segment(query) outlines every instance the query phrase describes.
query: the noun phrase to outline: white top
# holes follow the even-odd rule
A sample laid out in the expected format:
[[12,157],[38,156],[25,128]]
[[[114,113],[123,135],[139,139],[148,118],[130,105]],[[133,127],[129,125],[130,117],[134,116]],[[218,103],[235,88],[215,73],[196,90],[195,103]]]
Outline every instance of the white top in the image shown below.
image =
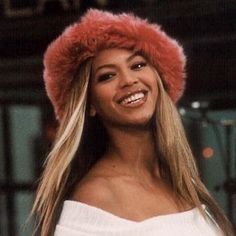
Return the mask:
[[177,213],[152,217],[143,221],[139,222],[126,219],[117,216],[104,210],[80,202],[72,201],[65,201],[63,207],[61,215],[58,224],[57,224],[54,236],[134,236],[184,236],[216,236],[223,235],[215,223],[209,217],[206,221],[197,208],[188,211]]

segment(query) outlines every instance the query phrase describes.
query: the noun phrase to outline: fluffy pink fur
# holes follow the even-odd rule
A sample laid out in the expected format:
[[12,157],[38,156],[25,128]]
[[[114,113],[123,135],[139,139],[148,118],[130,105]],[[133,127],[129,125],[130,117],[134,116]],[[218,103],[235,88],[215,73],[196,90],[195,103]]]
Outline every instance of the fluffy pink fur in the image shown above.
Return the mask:
[[172,39],[163,32],[157,24],[151,24],[146,20],[141,19],[130,14],[125,14],[115,15],[111,13],[94,9],[90,9],[81,19],[81,20],[66,28],[64,32],[54,41],[49,46],[45,54],[44,61],[45,70],[44,71],[44,77],[47,93],[54,107],[58,120],[63,116],[64,107],[67,95],[70,91],[71,83],[80,64],[88,58],[96,56],[96,53],[102,49],[115,47],[137,51],[141,51],[150,61],[160,74],[167,92],[174,102],[180,98],[184,89],[185,79],[184,67],[185,69],[185,58],[182,47],[176,41]]

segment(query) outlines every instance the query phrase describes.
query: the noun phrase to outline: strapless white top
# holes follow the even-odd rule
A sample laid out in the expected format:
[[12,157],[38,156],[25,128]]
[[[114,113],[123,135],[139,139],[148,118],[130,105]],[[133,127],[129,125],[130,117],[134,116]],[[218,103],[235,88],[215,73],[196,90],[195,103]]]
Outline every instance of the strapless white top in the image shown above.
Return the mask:
[[99,208],[88,205],[80,202],[72,201],[64,201],[63,207],[60,218],[55,230],[54,236],[171,236],[221,236],[223,235],[215,222],[210,216],[205,219],[201,214],[197,208],[192,209],[184,212],[177,213],[152,217],[140,222],[130,220],[122,218]]

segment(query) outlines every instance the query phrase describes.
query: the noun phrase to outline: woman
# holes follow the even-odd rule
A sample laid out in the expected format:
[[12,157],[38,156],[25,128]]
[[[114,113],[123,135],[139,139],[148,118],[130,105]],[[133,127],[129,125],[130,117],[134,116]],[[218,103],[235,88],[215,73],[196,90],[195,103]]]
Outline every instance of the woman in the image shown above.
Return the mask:
[[201,182],[174,103],[181,97],[184,87],[184,75],[185,57],[179,44],[164,33],[158,25],[153,24],[129,14],[114,15],[108,12],[89,10],[82,19],[66,29],[47,49],[44,62],[45,66],[44,76],[47,93],[52,102],[60,124],[54,146],[47,159],[46,165],[32,211],[39,216],[39,223],[41,227],[41,235],[82,235],[209,235],[234,235],[229,222]]

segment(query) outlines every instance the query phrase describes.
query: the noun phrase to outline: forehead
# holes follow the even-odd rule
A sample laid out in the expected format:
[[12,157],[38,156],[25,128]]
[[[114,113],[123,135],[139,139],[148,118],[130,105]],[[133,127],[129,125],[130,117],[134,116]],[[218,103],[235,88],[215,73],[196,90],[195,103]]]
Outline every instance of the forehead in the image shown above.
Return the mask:
[[92,65],[93,69],[95,69],[100,66],[104,64],[114,64],[125,61],[134,55],[141,56],[133,51],[124,49],[119,49],[115,48],[117,49],[107,49],[100,51],[94,59]]

